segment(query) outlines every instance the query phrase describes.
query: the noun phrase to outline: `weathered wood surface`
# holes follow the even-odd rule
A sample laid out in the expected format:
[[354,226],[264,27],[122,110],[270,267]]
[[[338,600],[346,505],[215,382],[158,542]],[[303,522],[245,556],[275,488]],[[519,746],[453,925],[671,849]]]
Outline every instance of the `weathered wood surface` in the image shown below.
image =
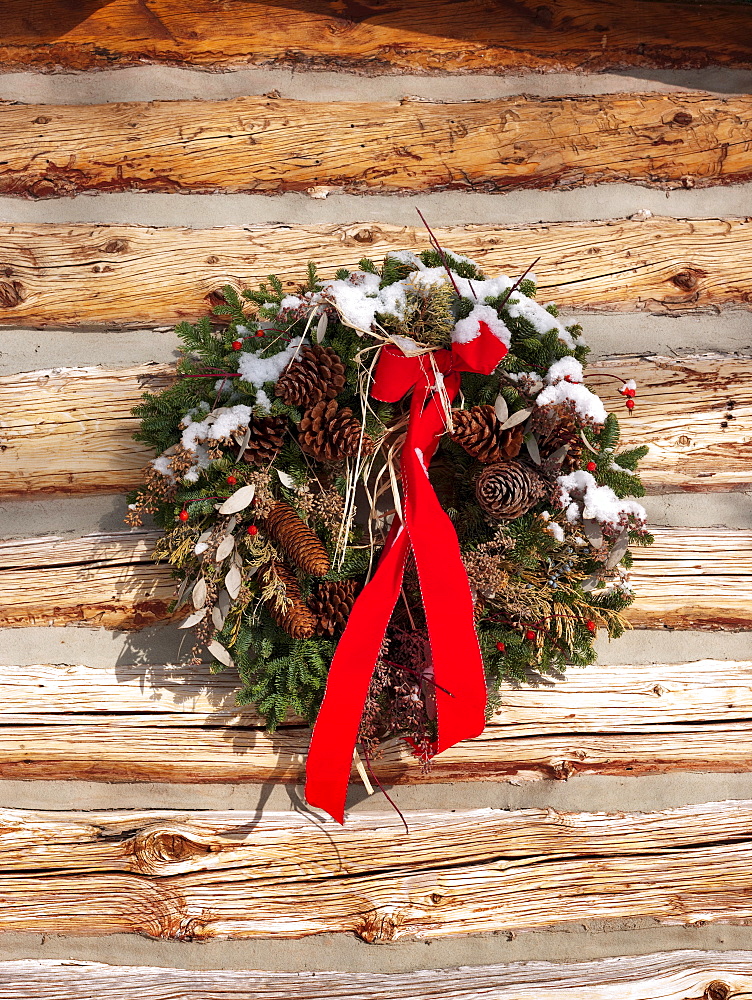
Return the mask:
[[[365,254],[378,260],[393,249],[423,249],[429,244],[424,229],[365,222],[355,225],[226,227],[207,230],[50,224],[0,226],[2,278],[0,282],[0,326],[29,327],[98,325],[125,326],[162,325],[205,315],[215,292],[224,284],[249,287],[275,272],[292,286],[304,279],[308,260],[320,262],[322,276],[331,277],[338,266],[357,263]],[[500,271],[519,276],[536,258],[540,298],[583,309],[620,311],[643,310],[670,315],[725,306],[752,309],[752,224],[744,218],[679,220],[654,216],[643,220],[539,224],[516,227],[478,225],[437,228],[436,232],[443,245],[475,258],[491,273]]]
[[354,193],[415,192],[446,189],[493,192],[525,188],[570,188],[609,182],[629,182],[668,188],[746,182],[752,175],[752,97],[723,98],[700,95],[647,93],[580,97],[518,97],[504,100],[443,103],[396,101],[373,103],[333,102],[321,103],[262,97],[217,101],[170,101],[95,105],[7,105],[2,109],[4,130],[0,194],[49,199],[92,191],[231,192],[277,193],[309,190],[325,184],[330,190]]
[[395,813],[354,814],[344,828],[310,815],[293,812],[123,810],[115,812],[52,812],[2,809],[0,843],[1,930],[48,934],[97,935],[124,932],[181,940],[223,938],[295,938],[327,932],[351,932],[370,942],[531,929],[610,918],[652,919],[663,924],[752,923],[752,801],[707,803],[651,813],[566,813],[534,809],[511,812],[493,809],[407,812],[408,835]]
[[[0,542],[0,626],[80,623],[115,628],[140,628],[163,618],[175,588],[167,565],[152,565],[149,554],[156,536],[153,532],[139,531],[108,534],[94,534],[72,540],[44,537]],[[744,530],[688,528],[659,528],[655,530],[656,544],[647,549],[634,548],[635,562],[633,581],[638,597],[628,616],[634,624],[647,627],[663,626],[683,628],[736,629],[749,628],[752,621],[752,532]]]
[[[259,730],[262,722],[253,709],[234,705],[238,681],[232,670],[213,676],[206,667],[140,663],[107,669],[77,664],[48,664],[0,667],[0,777],[7,779],[209,782],[302,781],[309,732],[293,720],[272,736]],[[752,767],[752,661],[701,661],[697,663],[573,667],[564,679],[543,681],[538,687],[503,685],[502,705],[481,736],[442,753],[428,772],[398,743],[388,744],[383,758],[372,763],[379,779],[390,783],[547,778],[565,779],[576,774],[634,775],[687,770],[738,771]]]
[[409,4],[401,0],[381,2],[293,0],[259,3],[237,0],[228,8],[207,0],[183,4],[170,0],[152,0],[148,5],[122,0],[90,0],[73,4],[51,0],[30,4],[25,0],[4,0],[0,61],[7,68],[53,70],[104,68],[147,63],[202,66],[269,65],[375,73],[412,72],[476,72],[495,73],[573,69],[595,72],[610,68],[637,67],[701,67],[712,64],[750,66],[749,11],[740,0],[698,5],[687,0],[635,0],[628,5],[605,4],[596,0],[552,0],[543,6],[536,0],[476,0]]
[[[144,391],[157,391],[172,382],[173,366],[148,364],[127,369],[69,368],[38,371],[0,378],[0,446],[3,450],[0,471],[0,496],[27,496],[32,493],[84,494],[126,491],[142,482],[142,469],[153,454],[131,438],[139,423],[129,413]],[[740,490],[752,488],[752,359],[720,356],[671,358],[630,356],[606,359],[588,367],[589,383],[622,419],[623,445],[647,443],[651,450],[639,469],[648,492]],[[607,377],[597,378],[599,371],[637,380],[639,393],[635,410],[629,418],[617,382]]]
[[247,1000],[251,996],[259,1000],[320,1000],[325,996],[334,1000],[479,1000],[593,1000],[685,1000],[690,997],[726,1000],[752,991],[752,952],[719,952],[682,950],[667,953],[568,963],[532,962],[399,973],[267,972],[248,970],[188,970],[139,966],[116,966],[68,960],[23,960],[0,962],[0,1000],[88,1000],[98,995],[113,1000]]

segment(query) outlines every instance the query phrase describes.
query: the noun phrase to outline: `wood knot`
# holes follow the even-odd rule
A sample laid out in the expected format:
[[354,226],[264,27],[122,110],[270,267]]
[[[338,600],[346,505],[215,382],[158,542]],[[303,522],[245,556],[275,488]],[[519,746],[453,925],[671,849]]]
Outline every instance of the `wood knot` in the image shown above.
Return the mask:
[[399,915],[376,911],[372,911],[364,916],[363,924],[355,932],[368,943],[392,942],[397,936],[397,930],[400,922]]
[[129,243],[123,239],[113,239],[104,244],[103,249],[104,252],[113,254],[118,253],[123,253],[129,251]]
[[135,837],[133,851],[137,864],[137,870],[143,873],[157,873],[162,871],[165,866],[186,861],[186,860],[211,853],[211,847],[201,843],[178,831],[161,829],[142,831]]
[[210,265],[215,265],[219,263],[219,258],[215,255],[211,255],[206,259],[206,263]]
[[729,985],[719,980],[714,980],[707,985],[703,995],[704,1000],[728,1000],[731,994],[731,989]]
[[679,288],[685,291],[692,291],[697,285],[700,279],[706,276],[707,272],[698,268],[688,267],[671,277],[671,282]]
[[351,239],[360,244],[370,244],[374,242],[375,238],[373,230],[367,227],[362,227],[347,231],[347,236]]
[[42,178],[29,187],[28,192],[31,197],[39,199],[46,199],[55,197],[58,193],[57,185],[50,178]]
[[33,122],[35,124],[46,124],[50,122],[52,118],[45,116],[41,115],[34,119]]
[[672,120],[677,125],[685,127],[691,124],[693,120],[693,116],[689,113],[685,111],[680,111],[675,114]]
[[18,281],[4,281],[0,283],[0,307],[7,308],[12,308],[22,303],[25,297],[23,284]]
[[205,295],[205,299],[212,307],[219,306],[229,306],[225,297],[221,291],[213,290]]

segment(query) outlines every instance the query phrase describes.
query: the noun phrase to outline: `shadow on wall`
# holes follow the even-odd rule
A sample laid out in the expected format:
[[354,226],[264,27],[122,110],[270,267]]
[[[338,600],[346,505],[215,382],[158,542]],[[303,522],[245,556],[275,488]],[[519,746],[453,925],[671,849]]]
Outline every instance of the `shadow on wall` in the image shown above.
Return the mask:
[[1,9],[2,17],[2,26],[0,30],[5,41],[11,41],[14,36],[22,36],[26,39],[31,34],[37,36],[39,41],[53,41],[69,32],[96,12],[113,4],[118,0],[51,0],[3,0]]

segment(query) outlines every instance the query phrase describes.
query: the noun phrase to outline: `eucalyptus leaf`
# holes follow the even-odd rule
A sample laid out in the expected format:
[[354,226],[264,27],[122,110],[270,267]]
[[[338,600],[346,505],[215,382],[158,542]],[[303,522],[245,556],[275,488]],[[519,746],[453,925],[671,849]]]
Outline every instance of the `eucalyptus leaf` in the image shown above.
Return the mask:
[[218,605],[215,605],[212,609],[211,617],[214,625],[218,631],[221,631],[226,616],[222,614],[222,612]]
[[216,606],[218,607],[223,619],[226,618],[231,606],[231,597],[224,588],[220,593],[218,597]]
[[509,415],[508,406],[503,395],[499,393],[494,403],[494,410],[499,421],[502,425],[507,420]]
[[287,473],[280,469],[277,469],[277,474],[280,481],[283,486],[288,489],[293,489],[295,484],[294,478]]
[[220,563],[231,554],[235,546],[235,540],[234,536],[230,534],[223,538],[217,548],[215,555],[215,562]]
[[192,599],[193,605],[196,610],[203,608],[206,602],[207,588],[205,577],[200,577],[197,581],[192,592]]
[[175,607],[179,607],[186,592],[189,582],[189,578],[187,575],[182,581],[179,587],[175,600]]
[[561,465],[568,452],[570,447],[568,443],[559,448],[549,456],[547,457],[546,461],[555,465]]
[[224,665],[229,667],[234,665],[232,658],[227,650],[220,643],[213,639],[207,646],[208,652],[217,660]]
[[626,527],[617,538],[610,552],[605,565],[607,569],[614,569],[621,561],[628,549],[629,545],[629,533]]
[[529,434],[525,436],[525,444],[530,457],[535,464],[540,465],[541,463],[541,458],[537,442],[533,434]]
[[233,565],[225,576],[225,586],[230,596],[233,600],[236,599],[239,593],[242,582],[242,577],[240,571],[237,566]]
[[530,409],[522,409],[512,414],[502,425],[502,429],[509,429],[523,422],[529,418],[533,411]]
[[589,543],[593,548],[598,549],[603,545],[603,535],[597,520],[587,518],[583,520],[583,531]]
[[599,584],[598,576],[594,574],[582,581],[581,586],[582,590],[586,592],[591,592],[597,588]]
[[318,321],[316,332],[316,340],[318,344],[322,343],[326,333],[328,325],[328,313],[323,312]]
[[233,493],[218,509],[220,514],[232,514],[244,510],[253,500],[255,493],[255,485],[251,484],[240,488]]
[[187,629],[197,624],[203,620],[208,612],[208,608],[204,606],[200,609],[194,612],[179,625],[178,626],[179,629]]
[[239,461],[243,455],[250,441],[251,433],[250,427],[246,427],[245,431],[239,443],[239,449],[236,460]]

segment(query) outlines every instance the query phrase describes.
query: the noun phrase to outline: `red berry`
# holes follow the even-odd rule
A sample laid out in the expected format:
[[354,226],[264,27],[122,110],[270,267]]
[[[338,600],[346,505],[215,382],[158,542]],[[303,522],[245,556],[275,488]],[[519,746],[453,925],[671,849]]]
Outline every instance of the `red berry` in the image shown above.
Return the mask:
[[528,629],[525,633],[525,639],[529,641],[534,641],[536,637],[536,633],[533,629]]
[[184,522],[188,520],[189,516],[188,510],[184,508],[180,511],[178,516],[180,520]]
[[496,649],[500,652],[504,652],[505,650],[505,643],[500,641],[496,643]]
[[629,397],[633,397],[636,395],[636,391],[634,388],[630,388],[626,390],[625,394]]
[[591,620],[587,620],[585,624],[586,624],[587,629],[592,633],[596,633],[596,627],[595,623]]
[[633,410],[635,406],[635,402],[632,398],[628,398],[625,404],[628,410]]
[[586,467],[587,471],[591,472],[595,471],[597,467],[595,462],[591,460],[589,462],[588,460]]
[[263,337],[264,335],[264,331],[260,330],[258,330],[255,335],[257,337]]
[[241,340],[234,340],[231,345],[233,350],[238,351],[242,349],[243,343]]
[[256,536],[258,533],[258,527],[255,525],[250,525],[247,530],[247,534],[251,536]]
[[229,475],[226,477],[226,481],[228,485],[234,485],[238,482],[237,481],[236,477],[233,475]]

